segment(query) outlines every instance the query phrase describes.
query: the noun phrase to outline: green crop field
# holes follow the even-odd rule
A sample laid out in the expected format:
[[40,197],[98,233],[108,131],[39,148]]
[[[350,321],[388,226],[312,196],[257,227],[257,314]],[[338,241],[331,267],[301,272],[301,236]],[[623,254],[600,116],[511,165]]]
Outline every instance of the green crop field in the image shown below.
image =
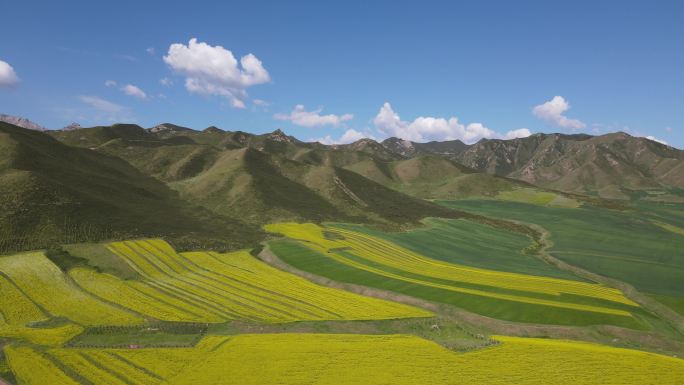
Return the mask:
[[580,280],[577,276],[560,270],[545,263],[537,257],[523,252],[530,243],[530,239],[524,235],[500,229],[487,225],[461,219],[455,220],[429,218],[424,221],[427,227],[401,232],[383,232],[364,226],[336,223],[331,226],[362,232],[385,239],[405,248],[433,259],[476,267],[518,273],[569,279]]
[[390,242],[367,234],[337,227],[321,227],[311,224],[288,224],[267,225],[267,231],[284,235],[292,240],[270,241],[271,250],[285,262],[299,269],[338,281],[360,284],[401,293],[433,301],[455,305],[489,317],[526,322],[578,325],[611,324],[635,328],[648,328],[643,322],[648,316],[638,306],[617,290],[598,285],[578,281],[480,269],[431,259]]
[[684,360],[661,355],[576,342],[508,337],[496,337],[500,345],[479,351],[459,354],[451,352],[436,344],[413,336],[399,335],[269,334],[247,335],[231,337],[208,336],[193,348],[111,349],[63,348],[41,349],[21,346],[4,348],[9,364],[21,385],[65,384],[157,385],[270,384],[465,384],[536,384],[543,383],[566,384],[593,383],[598,377],[615,384],[651,384],[656,377],[658,384],[678,384],[684,382]]
[[540,225],[550,232],[550,238],[554,244],[550,252],[559,259],[594,272],[630,283],[642,292],[684,298],[684,236],[652,222],[656,221],[681,228],[683,218],[681,205],[649,203],[640,203],[624,211],[610,210],[596,207],[568,208],[542,207],[523,203],[482,200],[440,201],[443,205],[494,217],[507,218]]

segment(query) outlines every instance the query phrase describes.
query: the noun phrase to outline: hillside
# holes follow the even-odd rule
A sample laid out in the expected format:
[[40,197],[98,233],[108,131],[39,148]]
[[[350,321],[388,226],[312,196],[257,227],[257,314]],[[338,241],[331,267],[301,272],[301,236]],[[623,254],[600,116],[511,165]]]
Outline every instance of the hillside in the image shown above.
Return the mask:
[[[332,168],[345,168],[384,186],[420,198],[450,198],[485,195],[489,196],[518,187],[526,187],[526,184],[476,171],[456,163],[441,154],[430,152],[447,148],[466,146],[458,141],[441,143],[415,144],[420,151],[412,152],[412,157],[396,152],[384,142],[382,144],[369,139],[364,139],[350,144],[328,146],[317,143],[304,143],[278,130],[264,135],[255,135],[242,132],[227,132],[214,127],[198,131],[166,123],[146,130],[141,127],[132,125],[116,125],[109,127],[96,127],[70,131],[55,131],[50,133],[62,141],[71,145],[91,148],[124,159],[145,173],[168,183],[181,191],[185,190],[183,180],[196,182],[200,185],[209,186],[208,176],[216,173],[217,161],[228,169],[241,168],[229,162],[225,163],[232,151],[248,148],[269,156],[280,173],[287,174],[296,183],[304,183],[331,198],[330,188],[324,186],[333,183],[334,179],[329,177],[323,181],[310,180],[304,177],[314,175],[332,175]],[[191,187],[201,200],[214,192],[200,191],[200,187]],[[212,168],[215,170],[196,179],[192,179]],[[216,184],[212,184],[210,190],[221,188]],[[299,169],[292,172],[285,169]]]
[[633,137],[623,132],[599,136],[550,134],[536,134],[526,138],[510,140],[483,140],[452,157],[456,160],[472,168],[525,181],[539,186],[566,191],[595,194],[610,198],[628,198],[632,190],[657,190],[684,189],[684,151],[643,138]]
[[355,173],[354,165],[376,162],[381,169],[388,158],[394,161],[402,158],[385,151],[377,157],[375,150],[385,148],[373,141],[374,149],[365,149],[362,142],[351,148],[347,146],[326,146],[315,143],[303,143],[279,130],[261,135],[223,131],[214,127],[199,132],[166,123],[147,130],[135,125],[119,125],[53,132],[52,135],[68,144],[86,147],[123,159],[144,173],[160,180],[179,193],[182,198],[222,215],[258,224],[281,220],[336,221],[370,222],[391,226],[416,223],[423,217],[435,215],[453,217],[458,213],[392,190],[394,186],[370,173]]
[[0,231],[2,235],[1,250],[34,249],[61,243],[101,240],[113,237],[165,236],[183,246],[205,242],[215,243],[224,247],[234,247],[253,243],[260,236],[257,229],[198,208],[179,199],[176,193],[157,180],[143,174],[119,158],[89,150],[67,146],[43,133],[25,129],[0,122]]

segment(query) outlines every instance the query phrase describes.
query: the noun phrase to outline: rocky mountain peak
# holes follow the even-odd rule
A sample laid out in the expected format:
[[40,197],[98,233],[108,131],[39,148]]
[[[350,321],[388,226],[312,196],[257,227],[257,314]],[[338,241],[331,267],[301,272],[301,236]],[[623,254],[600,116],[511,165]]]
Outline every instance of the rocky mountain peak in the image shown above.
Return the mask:
[[48,130],[44,127],[23,117],[16,116],[4,114],[0,114],[0,121],[4,122],[28,129],[39,131],[45,131]]
[[282,142],[292,143],[295,141],[293,137],[287,135],[279,128],[267,135],[268,139],[273,141]]

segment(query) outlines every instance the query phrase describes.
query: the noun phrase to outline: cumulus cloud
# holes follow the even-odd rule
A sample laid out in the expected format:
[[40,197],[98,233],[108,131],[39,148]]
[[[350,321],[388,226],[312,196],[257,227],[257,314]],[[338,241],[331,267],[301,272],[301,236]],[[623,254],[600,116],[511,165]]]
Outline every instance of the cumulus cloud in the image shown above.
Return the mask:
[[192,38],[187,45],[180,43],[173,44],[169,47],[168,54],[162,58],[172,70],[185,76],[185,87],[189,92],[207,95],[216,95],[225,97],[229,99],[233,107],[244,108],[248,96],[246,91],[249,87],[270,82],[270,75],[256,56],[249,54],[241,57],[239,63],[231,51],[221,46],[212,46],[203,42],[198,42],[196,38]]
[[336,114],[321,115],[322,109],[319,109],[311,111],[306,111],[304,105],[299,104],[294,107],[293,111],[289,114],[284,114],[280,113],[274,115],[274,119],[291,121],[293,124],[304,127],[334,126],[338,126],[344,122],[353,119],[353,114],[334,115]]
[[159,81],[160,84],[166,87],[171,87],[173,84],[173,80],[167,77],[163,77],[165,78],[161,78]]
[[378,131],[387,136],[394,136],[403,139],[418,142],[453,140],[457,139],[467,143],[473,143],[483,138],[504,138],[509,139],[528,136],[532,133],[527,129],[521,129],[510,131],[503,135],[496,132],[480,123],[473,123],[467,124],[461,123],[457,117],[444,118],[426,117],[419,117],[411,122],[402,120],[398,115],[387,101],[380,109],[373,122]]
[[131,84],[127,84],[121,87],[121,91],[127,95],[135,97],[139,99],[147,99],[147,95],[143,90],[136,86]]
[[337,139],[335,139],[330,135],[320,138],[314,138],[309,140],[313,142],[317,142],[328,145],[339,144],[346,144],[350,143],[366,138],[375,139],[372,135],[368,133],[364,133],[353,129],[348,129]]
[[653,136],[649,135],[650,136],[646,136],[645,138],[658,143],[666,145],[669,145],[669,143],[663,140],[657,138]]
[[19,83],[19,78],[16,73],[14,69],[11,65],[4,61],[0,60],[0,87],[12,87]]
[[561,96],[554,96],[551,100],[536,106],[532,109],[533,115],[550,125],[554,127],[573,130],[577,130],[587,127],[584,123],[576,119],[571,119],[562,114],[570,109],[569,103]]
[[523,138],[527,137],[531,135],[531,131],[529,129],[525,128],[519,128],[521,129],[512,130],[503,135],[503,139],[510,139]]

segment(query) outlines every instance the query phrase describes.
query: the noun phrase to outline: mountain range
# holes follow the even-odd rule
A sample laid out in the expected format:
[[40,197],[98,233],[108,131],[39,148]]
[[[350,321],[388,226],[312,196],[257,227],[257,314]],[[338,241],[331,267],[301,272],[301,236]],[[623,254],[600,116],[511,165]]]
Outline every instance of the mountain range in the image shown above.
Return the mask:
[[228,248],[244,246],[262,236],[259,226],[273,221],[341,221],[372,224],[392,228],[413,225],[426,216],[456,217],[462,214],[435,204],[429,200],[492,196],[519,189],[556,193],[582,200],[642,198],[681,200],[684,195],[684,151],[623,133],[596,136],[584,135],[538,134],[514,140],[484,140],[469,146],[460,141],[417,143],[391,137],[381,142],[366,138],[350,144],[330,145],[303,142],[279,130],[260,135],[239,131],[225,131],[212,126],[200,131],[168,123],[146,129],[130,124],[44,131],[31,130],[0,122],[0,180],[1,230],[0,251],[44,247],[55,242],[142,236],[164,236],[181,248],[207,244]]

